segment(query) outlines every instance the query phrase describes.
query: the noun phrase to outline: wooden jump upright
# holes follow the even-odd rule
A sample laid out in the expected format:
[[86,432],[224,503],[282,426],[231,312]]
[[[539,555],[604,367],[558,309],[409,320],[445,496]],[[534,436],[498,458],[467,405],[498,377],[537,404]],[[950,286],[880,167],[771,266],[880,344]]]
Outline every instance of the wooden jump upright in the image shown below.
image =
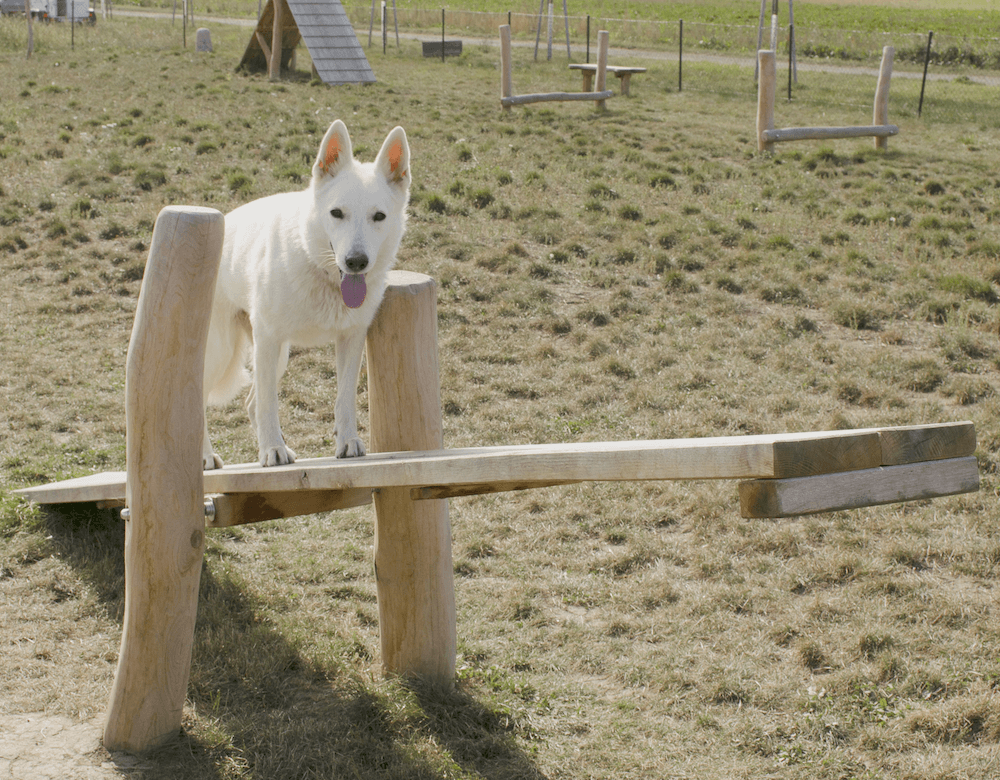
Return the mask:
[[511,106],[550,101],[595,101],[597,110],[606,110],[606,100],[614,95],[613,91],[606,89],[606,80],[609,37],[608,31],[598,31],[598,49],[595,91],[574,93],[562,92],[541,93],[513,95],[511,35],[510,25],[501,25],[499,29],[501,49],[501,104],[505,112],[509,112]]
[[874,136],[876,149],[887,149],[887,138],[900,132],[898,126],[888,124],[888,99],[894,55],[894,47],[886,46],[883,50],[873,107],[873,125],[865,126],[830,127],[802,127],[774,129],[774,110],[776,86],[776,64],[774,51],[762,50],[758,52],[759,76],[758,83],[757,130],[759,151],[773,150],[774,143],[801,140],[835,139]]

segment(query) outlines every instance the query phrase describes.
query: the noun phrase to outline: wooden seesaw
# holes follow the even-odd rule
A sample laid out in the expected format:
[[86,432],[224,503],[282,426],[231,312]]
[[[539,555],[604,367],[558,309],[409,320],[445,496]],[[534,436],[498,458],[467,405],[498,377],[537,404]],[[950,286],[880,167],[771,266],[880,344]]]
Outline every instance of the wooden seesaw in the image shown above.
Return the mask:
[[223,237],[223,215],[213,209],[166,207],[157,218],[139,299],[126,364],[127,469],[16,491],[42,505],[93,501],[103,506],[125,506],[125,612],[121,648],[104,731],[105,747],[142,752],[166,743],[178,733],[188,682],[206,529],[375,503],[374,551],[382,663],[386,673],[416,677],[445,688],[454,684],[456,658],[456,621],[448,498],[591,481],[739,479],[740,504],[744,517],[779,517],[974,492],[979,486],[974,425],[968,422],[897,428],[674,440],[507,446],[447,450],[443,448],[436,327],[436,284],[425,275],[395,271],[367,341],[371,454],[359,459],[314,458],[264,470],[255,464],[201,471],[203,364],[209,314]]
[[774,129],[774,109],[776,86],[776,71],[775,52],[771,50],[758,50],[758,101],[756,125],[759,151],[773,150],[774,143],[803,140],[817,140],[865,137],[874,137],[875,149],[887,149],[888,137],[898,134],[899,126],[888,124],[888,99],[894,56],[894,47],[884,46],[873,106],[873,124],[841,127],[797,127]]

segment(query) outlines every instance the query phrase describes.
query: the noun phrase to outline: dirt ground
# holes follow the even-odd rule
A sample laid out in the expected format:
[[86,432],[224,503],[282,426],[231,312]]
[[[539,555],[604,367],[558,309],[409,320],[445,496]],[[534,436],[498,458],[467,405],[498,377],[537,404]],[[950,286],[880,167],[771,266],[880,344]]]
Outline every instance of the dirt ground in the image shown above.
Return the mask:
[[67,716],[50,716],[39,713],[29,714],[0,716],[0,780],[119,780],[125,778],[142,776],[143,760],[123,753],[111,754],[103,748],[100,740],[103,726],[103,715],[84,722],[77,722]]

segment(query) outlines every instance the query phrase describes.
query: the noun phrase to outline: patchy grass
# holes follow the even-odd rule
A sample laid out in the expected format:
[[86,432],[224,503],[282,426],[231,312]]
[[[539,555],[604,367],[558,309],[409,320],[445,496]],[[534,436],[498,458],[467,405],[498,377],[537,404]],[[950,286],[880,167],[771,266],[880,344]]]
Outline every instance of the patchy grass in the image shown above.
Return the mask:
[[[924,125],[906,117],[885,155],[858,141],[788,145],[772,156],[756,153],[751,101],[665,91],[666,67],[653,62],[628,101],[617,96],[603,115],[580,103],[499,111],[495,49],[473,46],[446,64],[422,59],[416,42],[371,58],[380,82],[366,87],[315,87],[304,70],[279,84],[232,72],[249,33],[216,25],[213,56],[181,49],[177,29],[122,17],[81,32],[71,53],[51,25],[26,63],[10,27],[0,26],[2,186],[0,192],[1,321],[0,624],[3,628],[0,708],[87,715],[104,709],[116,660],[123,606],[122,524],[104,511],[36,512],[9,496],[17,486],[124,467],[124,358],[152,227],[163,205],[186,202],[229,210],[247,199],[300,186],[323,132],[336,116],[347,120],[359,156],[370,159],[393,124],[406,126],[413,151],[414,199],[400,265],[438,278],[442,397],[447,445],[700,436],[974,420],[984,489],[978,495],[782,521],[741,520],[733,484],[583,485],[452,501],[460,653],[458,691],[442,696],[380,675],[369,510],[354,510],[209,534],[184,735],[158,758],[157,778],[675,777],[888,778],[991,777],[998,763],[996,582],[1000,560],[997,462],[1000,203],[995,127]],[[328,454],[333,442],[333,351],[322,347],[293,355],[282,393],[284,433],[302,456]],[[229,461],[251,460],[255,450],[242,405],[211,411],[216,444]],[[534,63],[519,50],[514,79],[523,92],[579,87],[563,63]],[[782,106],[783,123],[808,124],[816,109]],[[829,124],[852,124],[856,111],[829,110]]]

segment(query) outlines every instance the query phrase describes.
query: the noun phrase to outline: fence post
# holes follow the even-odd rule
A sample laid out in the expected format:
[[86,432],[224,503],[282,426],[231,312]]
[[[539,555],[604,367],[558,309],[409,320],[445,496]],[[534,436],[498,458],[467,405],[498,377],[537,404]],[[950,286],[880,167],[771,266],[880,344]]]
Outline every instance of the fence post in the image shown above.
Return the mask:
[[682,74],[683,52],[683,21],[682,18],[679,22],[679,44],[678,67],[678,92],[682,91]]
[[586,24],[586,63],[589,64],[590,44],[591,17],[588,13]]
[[[447,499],[413,500],[409,488],[387,488],[375,491],[375,563],[382,661],[385,672],[423,680],[446,690],[454,684],[457,640],[451,538]],[[371,451],[386,452],[442,449],[443,443],[437,340],[436,283],[429,277],[411,272],[393,271],[379,312],[368,333],[367,346]]]
[[924,98],[925,87],[927,78],[933,35],[933,31],[929,31],[925,59],[918,110],[918,119],[922,113],[922,106]]
[[[890,46],[884,46],[878,81],[874,100],[873,115],[873,124],[878,125],[888,124],[888,104],[890,84],[894,58],[894,48]],[[874,141],[875,149],[886,149],[888,144],[888,138],[876,136]]]
[[442,25],[442,46],[441,55],[442,63],[446,62],[445,61],[445,17],[446,9],[442,7],[441,11]]
[[204,546],[205,511],[201,449],[204,425],[203,373],[209,318],[224,234],[224,215],[213,209],[172,206],[162,209],[155,224],[126,361],[126,501],[129,511],[125,532],[125,614],[119,658],[104,728],[104,746],[110,750],[145,751],[175,739],[179,731],[189,676]]

